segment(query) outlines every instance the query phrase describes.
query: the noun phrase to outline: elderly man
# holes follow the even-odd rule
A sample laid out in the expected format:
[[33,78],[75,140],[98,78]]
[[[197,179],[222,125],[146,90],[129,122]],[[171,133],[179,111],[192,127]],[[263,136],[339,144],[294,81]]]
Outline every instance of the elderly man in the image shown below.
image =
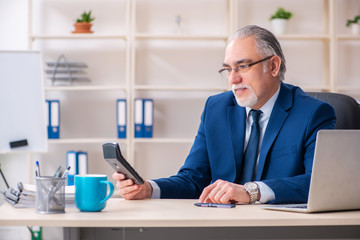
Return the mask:
[[136,185],[129,179],[125,179],[123,174],[116,173],[112,176],[117,182],[120,194],[126,199],[163,198],[199,198],[199,202],[228,203],[253,203],[257,201],[264,203],[294,203],[307,201],[317,132],[321,129],[330,129],[335,127],[335,112],[331,106],[309,96],[297,87],[283,83],[286,68],[284,56],[280,44],[274,35],[265,29],[252,25],[238,30],[230,39],[226,48],[224,63],[219,72],[228,80],[233,90],[207,98],[198,132],[190,152],[184,164],[176,175],[170,177],[146,181],[145,185]]

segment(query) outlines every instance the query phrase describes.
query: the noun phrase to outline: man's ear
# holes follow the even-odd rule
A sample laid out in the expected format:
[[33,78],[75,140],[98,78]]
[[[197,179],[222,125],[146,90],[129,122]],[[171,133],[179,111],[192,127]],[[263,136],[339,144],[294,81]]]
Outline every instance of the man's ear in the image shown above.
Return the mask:
[[278,74],[280,70],[281,62],[281,58],[278,56],[276,55],[272,57],[269,62],[270,62],[270,66],[269,70],[272,76],[274,77],[278,76]]

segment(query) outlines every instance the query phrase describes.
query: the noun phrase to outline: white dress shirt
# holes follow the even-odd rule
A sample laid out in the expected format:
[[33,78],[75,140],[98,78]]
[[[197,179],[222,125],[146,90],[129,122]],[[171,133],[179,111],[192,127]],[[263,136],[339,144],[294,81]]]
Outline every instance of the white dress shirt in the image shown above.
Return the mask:
[[[262,112],[259,119],[260,130],[261,128],[259,139],[259,153],[263,138],[270,116],[275,103],[278,97],[280,90],[280,85],[276,92],[260,109]],[[256,181],[260,191],[261,195],[260,202],[262,203],[266,203],[275,199],[275,195],[273,190],[264,183],[260,181]],[[247,114],[246,123],[246,127],[244,147],[244,152],[250,137],[251,130],[251,126],[253,121],[250,112],[251,108],[246,107],[246,116]],[[160,199],[161,191],[157,183],[151,180],[147,180],[151,185],[153,189],[152,198],[155,199]],[[258,164],[259,156],[258,156],[256,166],[256,170]]]
[[[260,150],[262,143],[263,137],[271,115],[274,105],[278,97],[280,90],[280,85],[278,89],[275,93],[259,110],[261,110],[263,114],[260,114],[259,121],[260,128],[259,145],[259,153],[257,159],[255,170],[255,174],[256,174],[258,162],[259,160]],[[260,181],[256,181],[256,182],[259,187],[259,188],[261,195],[260,202],[262,203],[266,203],[275,199],[275,195],[272,189],[266,185],[266,184]],[[251,126],[253,122],[252,115],[250,114],[251,108],[247,107],[246,108],[246,129],[245,136],[244,147],[243,151],[245,152],[250,136],[251,130]]]

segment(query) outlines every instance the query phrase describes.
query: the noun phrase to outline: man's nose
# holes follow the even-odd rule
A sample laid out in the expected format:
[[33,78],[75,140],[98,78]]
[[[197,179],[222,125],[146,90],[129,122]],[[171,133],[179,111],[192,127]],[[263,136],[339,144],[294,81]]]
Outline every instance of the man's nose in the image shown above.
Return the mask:
[[228,77],[228,78],[230,85],[233,84],[234,84],[242,82],[242,79],[241,75],[239,71],[237,72],[233,69]]

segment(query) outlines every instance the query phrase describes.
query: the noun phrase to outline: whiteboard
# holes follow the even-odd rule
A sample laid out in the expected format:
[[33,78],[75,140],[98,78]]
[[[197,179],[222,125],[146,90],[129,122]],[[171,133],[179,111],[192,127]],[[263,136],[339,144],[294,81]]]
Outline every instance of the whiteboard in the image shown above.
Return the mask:
[[[47,151],[47,135],[45,123],[45,116],[44,109],[45,105],[40,52],[28,51],[0,51],[0,153],[23,151],[30,152],[43,152]],[[10,142],[15,142],[26,139],[29,145],[12,148],[10,146]]]

